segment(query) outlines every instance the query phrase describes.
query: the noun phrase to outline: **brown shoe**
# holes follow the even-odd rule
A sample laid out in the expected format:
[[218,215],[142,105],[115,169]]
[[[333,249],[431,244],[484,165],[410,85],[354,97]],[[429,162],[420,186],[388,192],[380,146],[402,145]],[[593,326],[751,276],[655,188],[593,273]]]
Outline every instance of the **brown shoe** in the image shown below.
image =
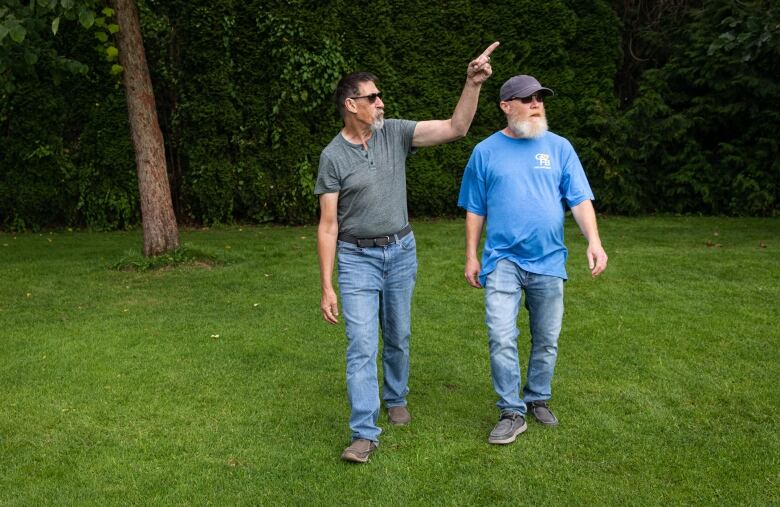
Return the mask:
[[388,414],[389,422],[394,425],[399,426],[408,424],[411,420],[411,416],[406,406],[397,406],[393,407],[388,407]]
[[376,450],[377,446],[375,442],[365,439],[357,439],[352,442],[350,446],[345,449],[341,456],[343,460],[352,462],[363,463],[367,462],[371,453]]

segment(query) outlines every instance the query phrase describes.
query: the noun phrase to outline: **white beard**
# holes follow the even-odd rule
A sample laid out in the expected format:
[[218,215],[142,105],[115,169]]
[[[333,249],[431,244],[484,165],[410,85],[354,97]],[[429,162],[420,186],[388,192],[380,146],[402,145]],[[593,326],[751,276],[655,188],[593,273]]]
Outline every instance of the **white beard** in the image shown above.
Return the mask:
[[375,121],[371,124],[370,128],[372,132],[376,132],[382,128],[384,124],[384,116],[382,113],[378,118],[374,120]]
[[527,120],[523,121],[516,121],[512,119],[508,119],[508,127],[514,134],[516,136],[520,138],[536,138],[542,136],[548,129],[547,119],[543,117],[536,121]]

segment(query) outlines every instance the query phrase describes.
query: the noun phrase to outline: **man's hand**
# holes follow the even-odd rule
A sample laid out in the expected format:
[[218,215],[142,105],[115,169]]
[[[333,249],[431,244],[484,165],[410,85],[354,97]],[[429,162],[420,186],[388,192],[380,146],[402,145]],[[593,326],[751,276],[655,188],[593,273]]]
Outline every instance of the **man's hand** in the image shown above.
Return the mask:
[[481,270],[481,266],[477,252],[485,220],[485,217],[467,210],[465,222],[465,237],[466,249],[465,253],[466,261],[464,274],[467,281],[473,288],[482,288],[479,278],[479,274]]
[[332,289],[327,290],[323,290],[321,302],[321,310],[324,320],[332,324],[338,324],[338,314],[339,316],[337,297],[335,293]]
[[465,277],[467,281],[472,287],[477,288],[482,288],[479,278],[479,274],[481,270],[481,265],[479,261],[475,259],[468,258],[466,261],[465,272]]
[[589,268],[593,277],[600,275],[606,269],[607,263],[607,255],[601,244],[597,226],[597,222],[594,208],[590,199],[586,199],[571,208],[572,215],[579,226],[581,231],[588,242],[588,247],[586,253]]
[[480,85],[486,81],[492,74],[492,68],[490,64],[490,55],[500,43],[497,41],[492,44],[480,55],[469,64],[467,71],[467,77],[470,82],[475,85]]
[[589,268],[593,277],[597,277],[599,275],[606,269],[608,257],[600,242],[596,245],[589,244],[586,252]]
[[495,41],[476,59],[469,64],[467,71],[467,79],[460,98],[451,118],[447,120],[436,120],[418,121],[413,134],[412,146],[417,147],[433,146],[450,142],[463,137],[467,134],[477,108],[481,85],[492,73],[492,69],[489,63],[491,53],[500,43]]

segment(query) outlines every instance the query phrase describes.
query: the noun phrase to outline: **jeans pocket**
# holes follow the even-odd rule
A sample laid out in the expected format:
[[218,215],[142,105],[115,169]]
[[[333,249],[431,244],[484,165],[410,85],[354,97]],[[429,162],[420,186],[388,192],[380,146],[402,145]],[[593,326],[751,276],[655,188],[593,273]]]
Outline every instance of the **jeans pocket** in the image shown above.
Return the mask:
[[402,249],[407,250],[416,250],[416,242],[413,231],[406,236],[399,240],[399,245]]

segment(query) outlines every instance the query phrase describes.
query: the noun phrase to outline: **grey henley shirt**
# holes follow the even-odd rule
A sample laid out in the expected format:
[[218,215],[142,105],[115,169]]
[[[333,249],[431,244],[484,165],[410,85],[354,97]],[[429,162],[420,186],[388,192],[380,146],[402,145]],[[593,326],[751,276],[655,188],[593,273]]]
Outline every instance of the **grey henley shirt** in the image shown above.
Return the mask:
[[358,238],[377,237],[396,233],[408,223],[405,165],[407,156],[413,151],[412,142],[416,121],[387,119],[382,128],[374,133],[367,143],[368,151],[361,145],[348,142],[339,132],[321,153],[315,195],[338,192],[338,214],[339,232]]

